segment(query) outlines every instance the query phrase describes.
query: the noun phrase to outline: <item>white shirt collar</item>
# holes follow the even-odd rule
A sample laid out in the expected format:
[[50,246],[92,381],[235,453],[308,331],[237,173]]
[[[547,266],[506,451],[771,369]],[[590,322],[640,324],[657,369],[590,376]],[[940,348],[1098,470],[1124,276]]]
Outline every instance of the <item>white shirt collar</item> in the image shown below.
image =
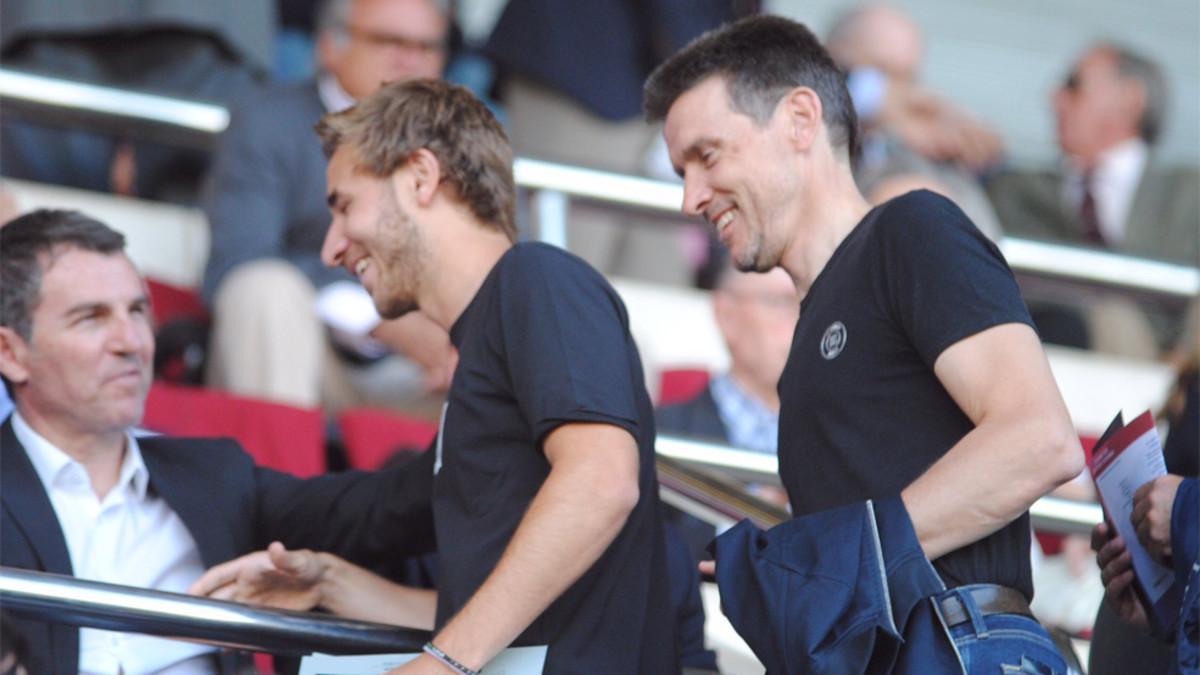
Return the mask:
[[331,74],[323,72],[319,74],[317,81],[318,93],[322,103],[328,112],[339,112],[354,105],[357,101],[345,91],[335,77]]
[[[69,471],[86,477],[86,470],[83,465],[58,448],[36,431],[24,420],[19,411],[13,410],[12,421],[14,434],[23,447],[42,483],[47,492],[67,477]],[[126,432],[126,447],[115,489],[131,488],[138,499],[145,499],[148,487],[149,476],[137,442],[134,436]]]
[[[1091,191],[1096,204],[1098,223],[1106,241],[1116,243],[1124,239],[1134,198],[1149,159],[1149,148],[1142,139],[1135,137],[1119,143],[1100,154],[1092,176]],[[1063,187],[1065,202],[1069,208],[1077,210],[1083,198],[1083,173],[1074,162],[1067,160],[1067,180]]]

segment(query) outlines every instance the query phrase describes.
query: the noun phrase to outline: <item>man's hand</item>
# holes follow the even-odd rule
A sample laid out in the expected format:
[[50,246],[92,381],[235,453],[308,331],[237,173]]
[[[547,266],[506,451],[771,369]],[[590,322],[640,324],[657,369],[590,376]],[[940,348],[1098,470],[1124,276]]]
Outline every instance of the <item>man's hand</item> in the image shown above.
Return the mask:
[[1131,555],[1120,536],[1112,536],[1106,523],[1100,523],[1092,531],[1092,547],[1097,553],[1097,564],[1101,570],[1101,577],[1109,603],[1120,618],[1130,623],[1143,626],[1148,625],[1148,618],[1132,586],[1134,575]]
[[968,170],[978,172],[998,162],[1003,153],[1003,144],[998,134],[956,106],[918,85],[889,81],[880,117],[884,127],[899,138],[910,148],[931,160],[954,162],[962,165]]
[[319,554],[307,550],[289,551],[279,542],[273,542],[267,550],[249,554],[210,569],[187,590],[190,594],[299,611],[309,610],[321,604],[321,590],[319,585],[327,565]]
[[1176,494],[1182,481],[1181,477],[1168,474],[1157,478],[1140,487],[1134,494],[1131,521],[1135,528],[1139,540],[1155,560],[1168,566],[1172,551],[1171,544],[1171,517]]

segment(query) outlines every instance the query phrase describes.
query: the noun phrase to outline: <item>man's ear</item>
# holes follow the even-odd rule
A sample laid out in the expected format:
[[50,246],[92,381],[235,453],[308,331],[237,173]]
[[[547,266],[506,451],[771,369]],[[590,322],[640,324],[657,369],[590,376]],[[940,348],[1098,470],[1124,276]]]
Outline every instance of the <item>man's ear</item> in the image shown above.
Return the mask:
[[440,162],[432,152],[425,148],[420,148],[414,152],[407,162],[411,172],[411,179],[417,204],[422,207],[427,207],[432,203],[441,182],[441,173]]
[[15,384],[25,383],[29,377],[28,363],[30,350],[27,342],[15,331],[8,327],[0,326],[0,371],[7,379]]
[[809,87],[797,87],[789,92],[782,101],[782,105],[786,114],[790,138],[798,150],[806,150],[810,147],[818,136],[823,122],[823,105],[817,93]]

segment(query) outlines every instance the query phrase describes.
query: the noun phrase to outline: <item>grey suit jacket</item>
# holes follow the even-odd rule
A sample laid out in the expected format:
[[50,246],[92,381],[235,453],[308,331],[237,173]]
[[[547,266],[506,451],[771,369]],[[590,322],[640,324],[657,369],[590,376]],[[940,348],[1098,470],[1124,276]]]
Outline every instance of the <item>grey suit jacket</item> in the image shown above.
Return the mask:
[[222,135],[202,193],[201,204],[210,225],[212,242],[202,287],[202,295],[211,302],[224,275],[240,263],[263,258],[281,258],[297,266],[318,288],[338,279],[351,279],[343,270],[327,268],[320,262],[320,250],[331,219],[326,200],[326,161],[313,127],[326,112],[313,81],[295,85],[270,87],[250,97],[234,110],[227,130]]
[[[1116,252],[1171,261],[1195,266],[1200,259],[1200,170],[1195,167],[1157,167],[1151,159],[1136,192],[1126,227],[1125,240],[1110,247]],[[1031,237],[1066,243],[1082,243],[1085,239],[1085,227],[1078,214],[1064,206],[1062,198],[1065,176],[1059,169],[1003,173],[992,179],[988,190],[1005,231],[1013,235]]]
[[[434,546],[430,497],[432,458],[423,456],[399,468],[374,473],[348,472],[303,480],[254,465],[252,459],[231,439],[139,438],[139,444],[150,478],[150,489],[165,499],[192,534],[206,568],[263,547],[276,538],[292,548],[328,549],[362,564],[376,564],[396,554],[428,552]],[[49,497],[8,419],[0,428],[0,542],[0,565],[63,574],[74,574],[66,544]],[[18,619],[13,626],[30,647],[29,673],[66,674],[78,673],[79,633],[75,626]],[[225,656],[222,664],[227,671],[237,662]]]

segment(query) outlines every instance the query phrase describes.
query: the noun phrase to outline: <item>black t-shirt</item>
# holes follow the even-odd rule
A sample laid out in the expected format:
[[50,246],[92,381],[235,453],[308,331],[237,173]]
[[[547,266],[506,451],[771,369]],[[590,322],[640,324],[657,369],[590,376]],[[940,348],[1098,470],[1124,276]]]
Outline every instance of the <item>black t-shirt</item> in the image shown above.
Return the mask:
[[627,429],[637,440],[640,458],[640,499],[620,533],[599,560],[516,639],[514,645],[550,644],[545,673],[674,673],[679,669],[668,583],[654,459],[654,421],[638,353],[629,332],[627,314],[619,297],[603,277],[573,255],[547,245],[528,243],[516,245],[500,259],[451,331],[451,340],[461,353],[444,414],[434,492],[434,518],[441,557],[437,620],[439,628],[464,606],[494,568],[550,469],[541,445],[547,435],[562,423],[601,422]]
[[[1032,324],[1012,274],[998,249],[949,200],[924,190],[903,195],[872,210],[840,244],[805,296],[787,364],[779,384],[781,403],[779,448],[780,472],[795,514],[806,514],[856,501],[898,495],[974,427],[938,380],[932,366],[946,347],[991,327],[1012,322]],[[986,538],[940,557],[934,564],[948,586],[987,582],[1013,587],[1032,597],[1028,513]]]

